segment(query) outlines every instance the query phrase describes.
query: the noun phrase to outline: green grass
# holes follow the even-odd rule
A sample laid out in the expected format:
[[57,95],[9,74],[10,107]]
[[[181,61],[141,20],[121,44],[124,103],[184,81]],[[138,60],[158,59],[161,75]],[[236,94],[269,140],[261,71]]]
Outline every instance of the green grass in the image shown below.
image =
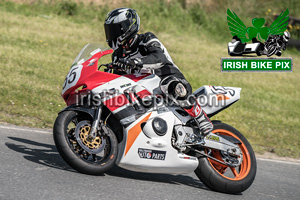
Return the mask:
[[[183,72],[195,90],[202,85],[214,85],[242,87],[241,100],[233,106],[222,112],[213,118],[221,120],[234,126],[246,136],[258,153],[269,151],[281,156],[300,157],[299,141],[300,119],[300,100],[299,86],[300,74],[299,69],[300,53],[292,49],[288,49],[282,56],[293,58],[294,68],[293,73],[220,73],[220,58],[227,56],[227,43],[231,38],[226,21],[226,8],[230,8],[246,21],[258,16],[265,17],[266,10],[275,5],[273,1],[266,1],[259,6],[257,1],[252,0],[247,3],[224,1],[213,1],[215,5],[202,5],[185,8],[179,3],[167,4],[162,1],[156,1],[151,4],[143,3],[132,3],[128,5],[138,10],[142,23],[141,32],[151,31],[155,33],[167,48],[173,59]],[[111,9],[107,6],[87,5],[78,5],[75,13],[71,15],[62,8],[62,4],[54,3],[50,4],[34,3],[30,5],[0,1],[0,99],[0,121],[26,126],[51,128],[58,112],[65,106],[60,94],[62,84],[72,62],[76,55],[85,44],[92,42],[105,43],[103,28],[103,20],[107,12]],[[291,15],[297,13],[293,7],[294,1],[288,1]],[[278,5],[273,12],[280,12],[284,6],[276,1]],[[250,8],[244,12],[245,8]]]

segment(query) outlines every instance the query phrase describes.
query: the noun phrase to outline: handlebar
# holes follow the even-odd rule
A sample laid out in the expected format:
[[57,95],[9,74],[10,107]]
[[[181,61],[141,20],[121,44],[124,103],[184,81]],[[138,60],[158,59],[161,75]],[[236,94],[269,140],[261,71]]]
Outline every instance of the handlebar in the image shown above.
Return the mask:
[[[119,66],[113,63],[109,63],[105,64],[101,64],[98,68],[99,71],[102,66],[106,67],[107,68],[103,71],[109,72],[111,70],[116,70],[122,73],[125,73],[123,72],[127,73],[126,70],[125,70]],[[138,73],[140,70],[141,69],[135,68],[130,68],[131,74],[132,72],[136,72],[136,69]]]
[[105,69],[110,69],[121,70],[121,68],[119,66],[115,65],[113,63],[109,63],[105,64],[101,64],[98,68],[99,71],[102,66],[105,67],[107,68]]

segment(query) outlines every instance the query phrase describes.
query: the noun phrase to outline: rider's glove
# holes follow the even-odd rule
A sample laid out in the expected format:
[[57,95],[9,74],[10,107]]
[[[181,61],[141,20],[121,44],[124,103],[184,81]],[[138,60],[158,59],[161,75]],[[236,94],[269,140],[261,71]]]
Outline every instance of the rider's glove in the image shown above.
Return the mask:
[[142,68],[142,63],[140,59],[134,59],[124,58],[120,58],[115,64],[120,67],[120,68],[124,70],[133,69],[138,69]]

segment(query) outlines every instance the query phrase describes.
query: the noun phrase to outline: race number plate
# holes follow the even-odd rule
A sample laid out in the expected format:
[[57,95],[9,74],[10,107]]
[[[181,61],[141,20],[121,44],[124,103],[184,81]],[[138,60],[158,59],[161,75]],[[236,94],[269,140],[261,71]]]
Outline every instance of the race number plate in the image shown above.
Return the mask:
[[83,65],[79,65],[81,64],[77,65],[74,65],[70,70],[68,74],[65,79],[62,90],[62,95],[70,88],[76,85],[81,75],[81,70],[82,72]]

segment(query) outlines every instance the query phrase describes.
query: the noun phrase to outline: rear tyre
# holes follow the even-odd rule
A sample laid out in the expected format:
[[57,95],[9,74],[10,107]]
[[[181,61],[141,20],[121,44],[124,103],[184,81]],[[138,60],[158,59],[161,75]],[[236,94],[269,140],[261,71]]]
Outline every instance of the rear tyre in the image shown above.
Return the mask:
[[[107,171],[113,167],[117,156],[118,147],[117,139],[115,135],[110,128],[106,125],[106,133],[100,131],[95,140],[92,141],[87,138],[92,122],[92,120],[89,116],[82,113],[71,111],[66,111],[61,113],[60,113],[55,122],[53,131],[54,141],[56,146],[59,153],[67,164],[74,169],[82,173],[93,175],[98,175],[103,173]],[[80,131],[79,137],[76,137],[76,130]],[[89,153],[90,149],[95,152]],[[84,144],[86,147],[82,148]]]
[[[213,190],[220,192],[234,194],[240,193],[246,190],[253,183],[256,173],[257,166],[256,161],[255,155],[251,146],[245,137],[237,130],[231,126],[219,122],[214,124],[214,130],[211,132],[221,135],[225,135],[229,136],[234,137],[242,143],[238,145],[242,151],[243,155],[243,159],[240,165],[236,168],[232,167],[228,167],[210,159],[206,157],[199,157],[199,165],[195,172],[199,179],[208,187]],[[202,151],[207,153],[211,156],[220,160],[223,161],[222,153],[218,150],[208,149]]]

